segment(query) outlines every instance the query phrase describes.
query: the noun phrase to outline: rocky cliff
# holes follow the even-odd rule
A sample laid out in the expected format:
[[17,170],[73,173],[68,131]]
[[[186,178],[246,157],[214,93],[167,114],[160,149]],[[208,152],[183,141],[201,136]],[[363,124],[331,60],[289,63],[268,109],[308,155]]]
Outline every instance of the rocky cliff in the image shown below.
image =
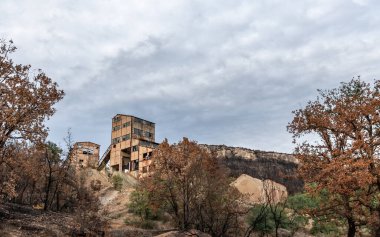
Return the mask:
[[234,177],[238,177],[242,174],[246,174],[259,179],[270,179],[286,186],[290,195],[301,190],[303,186],[303,182],[296,177],[296,172],[299,162],[293,155],[284,153],[270,152],[248,149],[249,148],[231,147],[223,145],[210,145],[202,144],[201,146],[212,152],[214,152],[222,164],[229,168],[232,176]]

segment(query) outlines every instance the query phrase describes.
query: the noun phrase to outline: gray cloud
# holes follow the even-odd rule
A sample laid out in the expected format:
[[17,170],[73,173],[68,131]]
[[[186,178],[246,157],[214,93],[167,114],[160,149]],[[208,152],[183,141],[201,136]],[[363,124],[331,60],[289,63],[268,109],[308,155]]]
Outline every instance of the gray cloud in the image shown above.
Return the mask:
[[369,81],[379,76],[380,36],[377,27],[380,22],[378,14],[380,5],[374,1],[356,0],[351,2],[342,0],[306,1],[174,1],[163,1],[159,4],[146,1],[98,1],[64,1],[58,2],[30,1],[1,1],[0,6],[0,36],[14,39],[19,49],[15,57],[16,62],[29,63],[45,71],[60,84],[67,94],[64,100],[57,105],[58,112],[48,123],[51,130],[50,139],[58,142],[65,134],[65,130],[71,126],[75,140],[90,140],[101,143],[103,151],[109,143],[112,117],[118,113],[132,114],[156,122],[157,137],[160,141],[167,136],[173,143],[186,136],[203,143],[222,144],[288,152],[292,152],[291,136],[286,131],[286,125],[292,119],[291,111],[304,105],[307,101],[316,97],[318,88],[333,88],[357,75]]

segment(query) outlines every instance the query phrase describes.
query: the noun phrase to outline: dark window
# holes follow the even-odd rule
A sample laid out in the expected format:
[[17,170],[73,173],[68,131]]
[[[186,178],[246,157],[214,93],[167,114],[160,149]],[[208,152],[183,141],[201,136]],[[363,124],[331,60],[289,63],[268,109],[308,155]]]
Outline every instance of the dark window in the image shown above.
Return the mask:
[[132,149],[133,153],[134,152],[138,151],[138,147],[137,146],[133,146]]
[[141,129],[134,128],[133,131],[133,133],[138,135],[141,136],[142,136],[143,132]]
[[153,135],[149,132],[145,131],[144,134],[145,137],[151,138],[152,136]]
[[122,136],[122,141],[125,141],[130,139],[130,134],[129,134]]
[[137,160],[132,161],[134,162],[134,167],[135,169],[133,170],[138,170],[139,168],[139,161]]
[[130,126],[130,122],[127,122],[123,124],[123,127],[127,127]]
[[152,152],[147,152],[149,153],[143,153],[143,159],[149,160],[150,158],[151,160]]
[[120,138],[119,136],[118,138],[116,138],[112,139],[112,144],[114,144],[119,143],[121,139]]

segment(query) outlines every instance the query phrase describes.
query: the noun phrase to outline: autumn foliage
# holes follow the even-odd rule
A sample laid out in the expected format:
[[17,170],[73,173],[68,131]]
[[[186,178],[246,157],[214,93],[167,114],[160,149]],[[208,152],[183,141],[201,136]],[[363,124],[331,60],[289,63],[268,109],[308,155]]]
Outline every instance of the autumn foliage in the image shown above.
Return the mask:
[[38,145],[43,143],[47,135],[47,129],[44,125],[44,121],[54,114],[55,110],[53,105],[63,98],[63,90],[59,90],[56,83],[54,82],[40,70],[32,71],[30,65],[25,65],[15,64],[9,56],[13,53],[16,49],[12,41],[8,42],[1,40],[0,43],[0,112],[0,167],[2,176],[0,181],[1,185],[0,194],[2,198],[11,198],[15,196],[14,183],[18,176],[14,172],[14,167],[19,166],[20,161],[17,157],[23,146]]
[[348,226],[347,236],[355,236],[356,231],[362,226],[370,228],[374,235],[379,235],[380,221],[379,217],[380,209],[379,199],[380,195],[380,168],[379,164],[380,140],[380,81],[376,81],[372,84],[366,83],[358,78],[342,84],[338,89],[319,91],[320,95],[315,101],[310,101],[305,108],[294,111],[294,120],[288,125],[288,129],[294,136],[295,142],[297,142],[296,155],[301,163],[299,171],[301,176],[306,183],[306,190],[315,195],[322,195],[324,199],[320,204],[318,208],[310,209],[308,213],[317,216],[325,216],[332,220],[340,220]]
[[200,146],[194,142],[185,138],[180,143],[171,145],[165,140],[154,152],[152,160],[154,172],[142,182],[142,189],[147,190],[150,195],[148,199],[152,210],[156,210],[162,208],[171,215],[175,226],[182,230],[197,229],[215,236],[229,236],[229,233],[238,233],[238,218],[241,213],[239,207],[238,202],[240,195],[236,189],[230,185],[230,181],[227,175],[227,171],[220,165],[215,157]]
[[76,232],[81,233],[98,231],[102,223],[98,213],[99,204],[93,190],[83,184],[83,177],[76,171],[69,158],[72,150],[72,142],[70,132],[65,140],[67,146],[65,152],[54,143],[45,141],[49,130],[44,124],[55,112],[54,105],[63,98],[64,93],[53,80],[40,70],[32,70],[30,65],[15,64],[9,56],[17,49],[11,41],[0,40],[0,172],[0,203],[5,202],[31,206],[36,209],[73,212],[81,229]]

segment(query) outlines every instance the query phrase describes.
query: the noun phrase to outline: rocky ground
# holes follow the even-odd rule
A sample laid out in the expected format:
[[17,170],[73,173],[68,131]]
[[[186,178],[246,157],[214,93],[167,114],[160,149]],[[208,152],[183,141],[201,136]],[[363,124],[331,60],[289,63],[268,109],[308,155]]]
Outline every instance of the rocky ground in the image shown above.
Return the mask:
[[76,224],[72,215],[64,213],[48,212],[44,212],[40,210],[33,209],[32,207],[15,204],[4,204],[0,206],[0,236],[5,237],[16,237],[33,236],[38,237],[71,236],[78,227]]
[[[74,214],[68,213],[44,211],[28,206],[8,203],[6,204],[0,204],[0,237],[22,237],[26,236],[39,237],[52,237],[75,236],[83,236],[79,234],[79,226],[76,221]],[[107,175],[92,169],[86,169],[80,174],[86,176],[86,184],[90,185],[91,181],[95,180],[99,180],[101,184],[101,189],[96,194],[100,202],[100,212],[107,221],[107,227],[103,233],[94,233],[85,236],[104,236],[115,237],[122,236],[124,237],[129,236],[138,237],[136,236],[148,237],[155,236],[163,233],[165,229],[171,228],[158,222],[156,230],[146,230],[132,226],[134,225],[126,225],[126,220],[132,221],[137,218],[128,212],[127,205],[129,201],[129,195],[134,189],[136,182],[132,177],[124,177],[124,185],[121,191],[115,190]]]

